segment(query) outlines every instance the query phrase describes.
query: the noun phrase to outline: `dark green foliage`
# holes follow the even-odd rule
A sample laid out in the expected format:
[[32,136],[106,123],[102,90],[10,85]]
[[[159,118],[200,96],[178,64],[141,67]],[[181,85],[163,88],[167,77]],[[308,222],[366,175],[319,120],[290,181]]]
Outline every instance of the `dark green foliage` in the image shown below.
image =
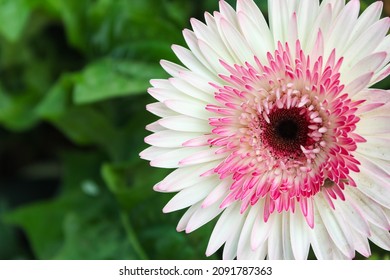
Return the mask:
[[168,77],[158,63],[160,59],[177,60],[170,49],[171,43],[184,44],[181,32],[189,23],[189,18],[198,12],[199,7],[191,1],[167,0],[0,0],[0,126],[0,177],[0,259],[30,258],[45,259],[174,259],[203,258],[210,230],[206,228],[188,236],[175,230],[179,214],[165,215],[160,211],[170,196],[155,193],[151,187],[164,177],[169,171],[150,168],[147,162],[140,160],[138,155],[146,146],[142,140],[147,134],[144,127],[155,118],[145,111],[145,105],[153,100],[146,94],[150,79]]

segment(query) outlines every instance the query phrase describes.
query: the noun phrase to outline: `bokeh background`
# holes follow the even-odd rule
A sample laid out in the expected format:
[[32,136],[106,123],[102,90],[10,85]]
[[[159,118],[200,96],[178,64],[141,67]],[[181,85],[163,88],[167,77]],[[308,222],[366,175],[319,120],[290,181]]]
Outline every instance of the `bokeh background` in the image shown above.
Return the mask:
[[[194,17],[203,20],[203,12],[217,10],[218,0],[0,0],[0,259],[205,259],[204,254],[214,221],[191,234],[177,233],[175,228],[184,211],[164,215],[161,210],[172,195],[156,193],[151,188],[171,170],[151,168],[147,162],[140,160],[138,155],[146,146],[142,139],[147,135],[145,125],[157,119],[145,110],[145,105],[153,101],[146,92],[151,78],[167,78],[158,63],[161,58],[178,62],[170,49],[171,44],[185,45],[181,31],[189,26],[189,18]],[[373,259],[388,259],[390,254],[373,246]],[[390,83],[388,78],[378,86],[388,89]],[[259,5],[266,14],[266,1],[258,0]],[[362,9],[374,1],[363,0]],[[385,0],[388,16],[390,1]],[[209,259],[221,257],[219,252]]]

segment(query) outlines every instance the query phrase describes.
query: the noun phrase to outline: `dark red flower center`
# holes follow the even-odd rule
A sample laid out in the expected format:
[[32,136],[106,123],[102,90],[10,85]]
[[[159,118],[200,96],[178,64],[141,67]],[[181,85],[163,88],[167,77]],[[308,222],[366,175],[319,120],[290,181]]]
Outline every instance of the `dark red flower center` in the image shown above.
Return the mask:
[[277,157],[286,157],[295,158],[303,156],[300,146],[307,146],[309,138],[308,136],[309,130],[309,121],[303,109],[295,108],[285,109],[283,108],[274,111],[269,114],[269,123],[264,120],[262,121],[263,133],[263,140]]

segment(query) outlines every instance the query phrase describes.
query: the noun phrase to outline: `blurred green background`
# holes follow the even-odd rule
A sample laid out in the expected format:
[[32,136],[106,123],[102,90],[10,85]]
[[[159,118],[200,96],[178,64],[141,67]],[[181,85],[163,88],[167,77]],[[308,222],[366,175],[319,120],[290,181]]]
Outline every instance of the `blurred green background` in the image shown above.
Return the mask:
[[[140,160],[138,155],[146,146],[142,140],[147,134],[144,126],[157,118],[145,111],[145,105],[153,101],[146,92],[150,79],[167,77],[158,63],[161,58],[178,62],[170,49],[171,43],[184,45],[181,31],[189,26],[189,17],[196,17],[203,20],[203,12],[217,10],[217,0],[192,1],[188,0],[0,0],[0,259],[204,259],[207,243],[215,221],[188,235],[175,232],[176,225],[184,211],[164,215],[161,210],[172,195],[155,193],[151,187],[167,174],[170,170],[151,168],[147,162]],[[389,254],[373,246],[373,258],[389,258]],[[259,0],[258,4],[266,13],[266,1]],[[389,80],[379,85],[389,89]],[[373,1],[363,1],[363,8]],[[220,258],[218,253],[209,259]]]

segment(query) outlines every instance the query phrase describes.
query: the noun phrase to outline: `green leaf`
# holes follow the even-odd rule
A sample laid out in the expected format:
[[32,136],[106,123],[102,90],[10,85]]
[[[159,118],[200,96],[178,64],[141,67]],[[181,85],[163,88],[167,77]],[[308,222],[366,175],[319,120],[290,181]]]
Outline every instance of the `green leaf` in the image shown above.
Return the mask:
[[64,166],[62,176],[62,187],[65,191],[77,189],[83,189],[85,186],[85,184],[96,181],[95,177],[96,178],[100,178],[100,170],[101,162],[105,159],[103,155],[98,151],[87,153],[76,151],[64,151],[60,154],[60,158],[63,166]]
[[83,145],[98,145],[109,153],[113,157],[117,154],[119,137],[119,132],[104,111],[99,108],[84,105],[82,106],[73,106],[71,98],[71,92],[75,81],[80,74],[64,74],[59,80],[51,89],[47,95],[39,105],[36,110],[38,115],[48,120],[73,142]]
[[167,224],[163,225],[159,224],[153,224],[142,232],[142,242],[145,244],[153,244],[153,248],[147,248],[150,255],[155,259],[187,260],[192,259],[217,259],[216,254],[210,257],[206,257],[205,252],[210,234],[212,229],[208,224],[192,234],[186,234],[183,232],[176,232],[176,224]]
[[88,107],[72,107],[66,111],[66,113],[57,119],[53,120],[53,123],[70,139],[76,143],[82,145],[93,144],[98,146],[108,153],[110,155],[115,155],[116,151],[116,141],[118,141],[117,132],[106,117],[95,109]]
[[39,116],[44,118],[53,120],[58,118],[65,113],[67,109],[71,104],[71,90],[73,89],[73,85],[74,75],[68,74],[63,74],[59,80],[52,86],[45,97],[36,108],[36,111]]
[[[158,61],[163,58],[166,60],[178,63],[180,63],[178,59],[175,55],[171,48],[172,42],[168,42],[161,40],[150,39],[148,40],[140,39],[142,40],[132,40],[123,44],[118,45],[114,47],[113,51],[111,52],[112,56],[118,59],[135,60],[139,61],[141,59],[147,61],[155,62],[156,67],[158,67]],[[167,75],[163,72],[164,77]],[[157,76],[154,78],[158,78]]]
[[25,205],[6,214],[4,220],[9,223],[20,226],[26,233],[36,257],[40,259],[52,259],[59,251],[62,248],[65,236],[63,226],[63,221],[67,213],[76,211],[81,215],[90,217],[100,213],[96,209],[102,206],[102,201],[83,192],[82,185],[86,180],[93,181],[97,181],[98,174],[101,157],[98,153],[91,153],[71,152],[67,151],[61,157],[63,163],[62,192],[58,197],[52,200],[36,202],[36,203]]
[[12,96],[8,95],[0,86],[0,121],[3,125],[9,129],[17,131],[21,131],[29,128],[35,125],[38,121],[38,117],[35,112],[35,107],[37,102],[37,98],[34,93],[26,92],[19,94],[21,95]]
[[194,4],[189,1],[184,2],[180,0],[174,0],[166,1],[168,0],[164,0],[162,1],[161,1],[165,11],[167,13],[167,17],[171,18],[174,21],[179,25],[177,26],[183,27],[189,24],[189,17],[192,11],[192,5]]
[[64,240],[64,244],[54,258],[57,259],[105,259],[136,259],[138,258],[128,241],[117,217],[112,220],[112,217],[108,217],[102,213],[100,213],[100,218],[96,217],[90,220],[84,220],[81,214],[74,212],[69,212],[65,217],[63,222]]
[[27,259],[28,257],[27,253],[23,250],[22,246],[18,242],[18,238],[17,233],[15,228],[3,222],[3,216],[6,212],[8,207],[6,200],[2,192],[0,199],[0,260],[9,259]]
[[20,226],[25,230],[32,247],[38,259],[130,259],[138,257],[128,241],[117,212],[111,203],[101,195],[97,197],[92,197],[75,190],[70,193],[69,192],[52,201],[44,202],[40,202],[17,209],[6,216],[6,221]]
[[133,163],[126,163],[104,164],[102,168],[102,176],[110,191],[113,192],[121,207],[126,210],[131,210],[136,205],[143,202],[155,194],[152,189],[152,187],[156,182],[156,180],[162,179],[167,174],[166,170],[155,169],[149,170],[144,162],[137,162]]
[[12,42],[19,40],[21,36],[30,14],[31,8],[27,0],[0,0],[0,33],[8,40]]
[[149,85],[149,79],[163,76],[163,72],[159,65],[143,63],[142,62],[116,61],[109,59],[103,59],[87,66],[81,74],[77,81],[74,92],[74,100],[76,104],[82,104],[94,102],[116,97],[145,93]]
[[53,11],[59,14],[63,22],[66,31],[67,37],[70,43],[81,50],[85,50],[87,45],[87,41],[86,22],[86,10],[88,9],[88,5],[90,1],[86,0],[59,0],[46,0],[44,6]]
[[[161,209],[174,194],[166,194],[156,193],[141,204],[138,204],[131,210],[130,215],[133,223],[133,227],[137,230],[140,242],[147,253],[150,259],[205,259],[205,253],[210,235],[215,224],[216,219],[203,226],[190,234],[176,231],[177,224],[185,211],[180,211],[167,214],[162,213]],[[211,259],[218,258],[216,254],[207,259]],[[141,218],[139,213],[142,213]]]
[[[172,1],[151,0],[147,1],[143,0],[118,0],[114,1],[108,0],[99,0],[89,7],[88,14],[88,21],[91,31],[92,29],[91,40],[94,48],[93,49],[105,54],[119,45],[130,44],[134,42],[163,41],[170,44],[183,42],[181,31],[184,26],[177,25],[176,21],[181,20],[178,18],[189,18],[189,13],[186,8],[188,5],[182,3],[180,12],[178,6],[175,11],[170,11]],[[141,57],[149,54],[145,53],[140,53]]]
[[77,195],[75,196],[67,196],[54,201],[42,202],[20,208],[10,213],[6,216],[5,221],[22,227],[25,231],[31,244],[32,248],[35,253],[37,258],[42,259],[51,259],[62,246],[63,234],[61,224],[67,209],[71,209],[77,199]]
[[[64,171],[62,191],[60,195],[52,200],[37,202],[29,205],[25,205],[10,212],[5,217],[5,222],[20,226],[25,232],[37,259],[126,259],[139,258],[129,241],[115,202],[106,190],[100,187],[99,166],[102,158],[95,153],[82,153],[68,152],[63,156],[64,162]],[[99,191],[92,193],[85,188],[86,183],[94,185]]]

